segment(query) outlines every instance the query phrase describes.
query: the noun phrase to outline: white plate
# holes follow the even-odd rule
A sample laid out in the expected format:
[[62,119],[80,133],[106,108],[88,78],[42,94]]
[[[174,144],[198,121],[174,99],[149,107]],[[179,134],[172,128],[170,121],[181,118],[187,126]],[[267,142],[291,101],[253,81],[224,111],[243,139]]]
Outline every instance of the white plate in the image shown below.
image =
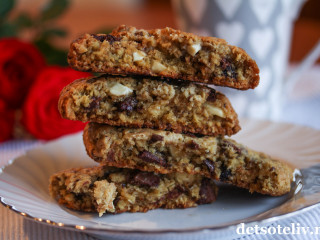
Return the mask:
[[313,129],[289,124],[252,120],[241,121],[242,131],[232,138],[256,150],[263,151],[275,157],[283,160],[302,170],[302,178],[300,171],[296,171],[292,192],[282,197],[271,197],[258,194],[250,194],[245,190],[223,185],[220,189],[218,198],[215,203],[194,208],[178,210],[155,210],[144,213],[125,213],[117,215],[105,215],[99,219],[98,214],[84,214],[61,207],[48,194],[48,178],[55,172],[73,167],[84,166],[92,166],[96,163],[88,158],[85,152],[81,134],[71,135],[43,145],[35,149],[29,151],[24,155],[16,159],[2,169],[0,176],[0,188],[1,202],[22,215],[40,222],[68,229],[80,230],[102,236],[128,238],[135,236],[144,236],[162,238],[177,234],[191,238],[201,239],[215,236],[228,237],[236,233],[235,229],[239,223],[253,223],[266,224],[271,221],[297,214],[303,209],[319,203],[320,199],[319,188],[320,132]]

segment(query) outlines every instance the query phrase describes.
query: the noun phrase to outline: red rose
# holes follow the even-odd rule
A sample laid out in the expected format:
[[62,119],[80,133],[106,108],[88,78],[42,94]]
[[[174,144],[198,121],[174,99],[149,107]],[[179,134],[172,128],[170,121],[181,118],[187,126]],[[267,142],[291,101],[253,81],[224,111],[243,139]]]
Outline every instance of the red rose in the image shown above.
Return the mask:
[[82,130],[85,124],[79,121],[74,121],[63,119],[61,117],[58,110],[58,101],[61,90],[68,84],[79,78],[91,76],[90,74],[76,71],[70,68],[56,67],[47,67],[40,72],[30,90],[26,98],[23,108],[22,123],[29,132],[37,138],[40,139],[48,140],[56,138],[66,134],[73,133]]
[[1,98],[0,100],[0,142],[4,141],[11,138],[12,137],[14,121],[14,111],[8,108],[5,103]]
[[9,107],[14,108],[19,108],[22,104],[25,97],[29,89],[40,69],[42,69],[45,65],[45,61],[43,57],[39,51],[32,45],[13,38],[9,38],[7,39],[1,39],[0,42],[0,97],[7,103]]

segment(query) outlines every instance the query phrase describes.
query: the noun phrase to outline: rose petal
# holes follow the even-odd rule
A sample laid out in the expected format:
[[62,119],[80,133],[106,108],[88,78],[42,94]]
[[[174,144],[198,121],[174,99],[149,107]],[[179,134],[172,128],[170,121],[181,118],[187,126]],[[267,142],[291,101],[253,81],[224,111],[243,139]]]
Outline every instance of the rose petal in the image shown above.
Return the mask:
[[9,107],[14,108],[19,108],[22,104],[25,97],[30,87],[38,73],[45,65],[45,60],[41,54],[32,44],[20,41],[20,40],[12,38],[0,39],[0,87],[0,97],[6,102]]
[[60,93],[64,86],[79,78],[91,76],[90,74],[76,71],[70,68],[56,67],[47,67],[41,71],[37,77],[27,96],[23,109],[23,116],[22,123],[29,132],[37,138],[47,140],[57,138],[61,136],[79,131],[83,129],[85,124],[81,122],[62,119],[58,110],[58,101]]

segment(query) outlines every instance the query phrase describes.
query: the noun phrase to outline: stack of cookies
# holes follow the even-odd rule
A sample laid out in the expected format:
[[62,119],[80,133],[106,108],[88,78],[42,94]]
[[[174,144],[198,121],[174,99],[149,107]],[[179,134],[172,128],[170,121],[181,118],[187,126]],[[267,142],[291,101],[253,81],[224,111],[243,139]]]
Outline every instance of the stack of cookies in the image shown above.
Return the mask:
[[214,180],[232,184],[259,193],[278,196],[289,192],[292,175],[292,169],[284,163],[273,159],[265,154],[253,151],[227,137],[237,133],[240,129],[238,118],[227,97],[205,84],[211,84],[244,90],[257,87],[259,80],[259,70],[255,62],[242,49],[229,45],[223,40],[211,37],[201,37],[169,28],[150,30],[142,30],[132,27],[120,26],[110,34],[85,34],[71,44],[68,60],[71,66],[80,71],[89,71],[106,75],[76,80],[62,90],[59,101],[59,110],[62,116],[67,119],[89,122],[85,128],[83,138],[88,155],[101,165],[93,168],[80,168],[63,171],[52,176],[50,180],[50,193],[61,204],[73,209],[84,211],[97,211],[100,216],[107,211],[112,213],[145,211],[156,208],[185,208],[213,202],[216,198],[217,190]]

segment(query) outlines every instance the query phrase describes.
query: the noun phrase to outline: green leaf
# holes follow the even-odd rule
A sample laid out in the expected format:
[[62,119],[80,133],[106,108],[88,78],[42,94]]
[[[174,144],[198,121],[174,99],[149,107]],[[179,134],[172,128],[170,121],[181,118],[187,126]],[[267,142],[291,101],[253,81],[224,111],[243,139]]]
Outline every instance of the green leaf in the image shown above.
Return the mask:
[[13,24],[15,24],[19,30],[22,29],[32,27],[34,23],[32,19],[31,20],[30,16],[25,13],[21,13],[18,17],[17,16],[15,20],[14,18]]
[[69,5],[69,0],[52,0],[42,9],[40,18],[41,18],[42,21],[44,21],[56,18],[57,17],[63,13]]
[[4,19],[9,12],[11,11],[14,6],[15,2],[15,0],[1,0],[0,9],[0,19]]
[[67,51],[65,50],[59,49],[52,45],[51,43],[44,39],[40,39],[34,42],[34,43],[42,53],[45,56],[47,64],[52,65],[68,66],[67,59]]
[[16,37],[17,35],[17,30],[16,26],[10,23],[2,23],[4,24],[0,25],[0,37]]
[[53,37],[64,37],[68,34],[67,33],[64,29],[58,28],[49,28],[51,29],[46,29],[41,33],[41,37],[45,39],[49,39],[48,40]]

